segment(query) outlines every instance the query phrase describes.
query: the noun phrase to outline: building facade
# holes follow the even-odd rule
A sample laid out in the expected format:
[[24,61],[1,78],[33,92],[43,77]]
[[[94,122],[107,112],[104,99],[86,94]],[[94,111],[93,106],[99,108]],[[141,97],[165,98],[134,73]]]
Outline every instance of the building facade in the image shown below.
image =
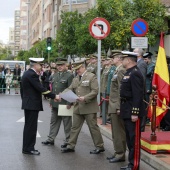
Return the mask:
[[14,34],[14,27],[10,27],[9,30],[9,38],[8,47],[12,54],[12,56],[15,56],[15,47]]
[[56,38],[57,29],[59,29],[61,22],[61,17],[60,19],[61,11],[73,11],[77,10],[81,13],[82,13],[86,12],[89,8],[94,7],[96,4],[96,0],[71,0],[71,4],[69,0],[30,0],[28,6],[28,19],[27,17],[28,23],[28,36],[27,41],[30,41],[26,44],[28,44],[28,49],[29,49],[38,42],[48,37]]
[[27,50],[27,0],[20,0],[20,50]]
[[20,10],[15,10],[14,15],[14,40],[15,44],[14,53],[15,57],[17,55],[20,49]]

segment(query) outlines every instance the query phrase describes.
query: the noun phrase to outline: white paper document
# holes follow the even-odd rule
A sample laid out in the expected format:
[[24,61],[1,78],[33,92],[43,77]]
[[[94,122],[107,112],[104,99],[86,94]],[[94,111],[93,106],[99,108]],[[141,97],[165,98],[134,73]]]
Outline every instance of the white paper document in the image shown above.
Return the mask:
[[58,116],[72,116],[73,114],[73,112],[74,106],[73,106],[69,109],[68,110],[66,105],[59,105],[58,114]]
[[59,96],[63,99],[71,103],[76,102],[76,101],[79,97],[74,93],[70,90],[68,90],[68,91],[60,94]]

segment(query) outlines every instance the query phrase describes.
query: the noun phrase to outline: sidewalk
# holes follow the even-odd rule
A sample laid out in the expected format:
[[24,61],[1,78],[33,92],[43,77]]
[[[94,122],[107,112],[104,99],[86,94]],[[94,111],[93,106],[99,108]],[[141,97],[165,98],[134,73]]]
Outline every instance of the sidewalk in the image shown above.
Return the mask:
[[[163,153],[152,155],[154,154],[150,154],[145,151],[141,149],[141,159],[157,170],[170,170],[170,154],[161,154]],[[110,124],[102,125],[102,119],[100,118],[98,118],[98,124],[100,128],[102,134],[112,140],[111,127],[111,125]],[[150,126],[146,126],[146,131],[151,131],[150,128]]]

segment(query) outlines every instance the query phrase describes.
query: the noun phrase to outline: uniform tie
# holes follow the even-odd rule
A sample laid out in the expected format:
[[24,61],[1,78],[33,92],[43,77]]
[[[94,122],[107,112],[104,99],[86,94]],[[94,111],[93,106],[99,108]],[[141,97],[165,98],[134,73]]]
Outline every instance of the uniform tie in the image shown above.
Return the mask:
[[79,81],[81,81],[82,76],[79,76]]

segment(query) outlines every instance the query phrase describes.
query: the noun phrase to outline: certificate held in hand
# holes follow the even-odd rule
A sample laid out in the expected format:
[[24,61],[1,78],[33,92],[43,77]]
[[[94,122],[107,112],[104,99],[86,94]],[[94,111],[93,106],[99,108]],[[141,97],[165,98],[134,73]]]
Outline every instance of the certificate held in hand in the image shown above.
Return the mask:
[[65,92],[58,95],[61,97],[61,98],[71,103],[77,102],[76,101],[79,97],[74,93],[70,90],[69,90]]

